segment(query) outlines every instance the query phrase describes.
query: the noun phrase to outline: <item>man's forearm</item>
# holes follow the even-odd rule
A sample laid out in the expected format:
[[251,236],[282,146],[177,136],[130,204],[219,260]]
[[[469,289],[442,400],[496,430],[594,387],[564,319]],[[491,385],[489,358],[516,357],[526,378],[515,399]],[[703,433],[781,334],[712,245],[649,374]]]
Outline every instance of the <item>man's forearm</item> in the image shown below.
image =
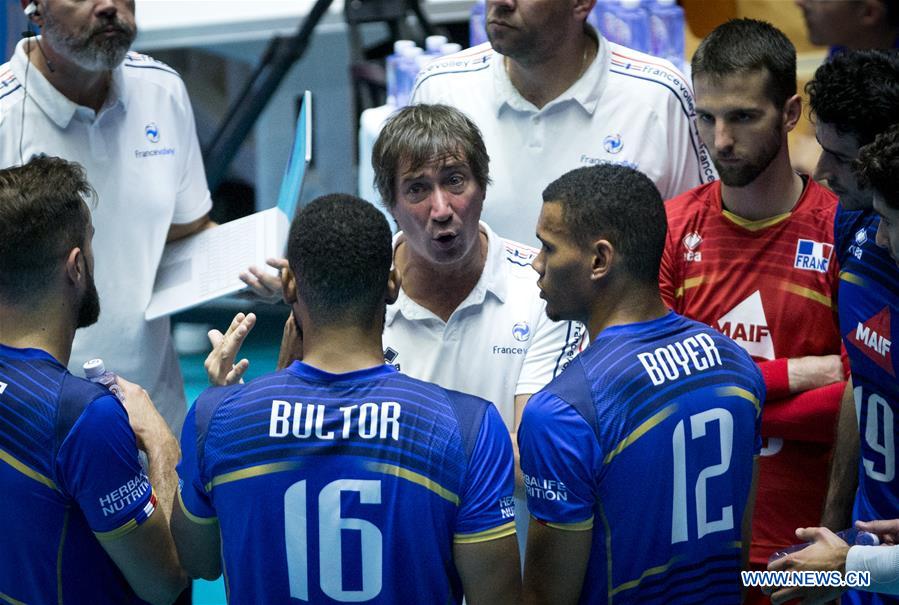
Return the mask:
[[180,448],[173,436],[169,435],[147,453],[148,463],[148,471],[150,482],[156,493],[158,504],[157,509],[161,509],[168,521],[178,484],[178,479],[176,471],[176,467],[180,458]]
[[835,532],[850,526],[851,512],[858,480],[859,433],[855,410],[852,384],[850,380],[847,385],[842,398],[835,445],[832,456],[830,477],[821,524]]

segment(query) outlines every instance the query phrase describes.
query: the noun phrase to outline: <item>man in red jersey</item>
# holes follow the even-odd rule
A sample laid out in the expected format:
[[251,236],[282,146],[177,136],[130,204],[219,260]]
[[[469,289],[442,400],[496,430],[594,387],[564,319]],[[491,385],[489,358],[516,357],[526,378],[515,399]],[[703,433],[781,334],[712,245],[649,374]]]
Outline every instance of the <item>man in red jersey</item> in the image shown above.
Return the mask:
[[[662,296],[676,312],[711,325],[741,344],[760,365],[768,390],[762,423],[763,446],[754,517],[750,560],[753,568],[764,569],[771,553],[795,541],[794,528],[817,524],[821,514],[828,473],[828,464],[844,382],[836,308],[838,268],[833,249],[833,224],[837,197],[809,178],[792,171],[786,136],[801,116],[801,99],[796,93],[796,57],[794,47],[781,31],[764,22],[742,19],[722,24],[703,41],[692,60],[697,116],[701,137],[709,148],[721,180],[694,189],[666,202],[669,230],[660,273]],[[749,602],[768,601],[760,592],[752,593]]]

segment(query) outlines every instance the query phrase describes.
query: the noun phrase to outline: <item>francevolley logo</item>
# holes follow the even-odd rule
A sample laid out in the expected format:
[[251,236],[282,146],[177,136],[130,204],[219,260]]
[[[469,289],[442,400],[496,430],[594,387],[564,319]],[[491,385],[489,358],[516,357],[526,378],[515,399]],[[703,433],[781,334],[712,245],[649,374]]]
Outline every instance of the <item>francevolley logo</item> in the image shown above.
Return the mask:
[[515,339],[520,342],[524,342],[528,340],[530,335],[530,330],[529,326],[527,322],[519,322],[514,325],[512,330],[512,334]]
[[145,127],[145,133],[148,140],[152,143],[156,143],[160,140],[160,136],[158,127],[155,122],[150,122]]
[[[135,157],[139,159],[144,158],[158,156],[166,156],[175,155],[175,149],[170,147],[156,148],[146,150],[134,149]],[[158,143],[161,138],[159,128],[155,122],[151,122],[145,125],[145,135],[148,141],[154,144]]]

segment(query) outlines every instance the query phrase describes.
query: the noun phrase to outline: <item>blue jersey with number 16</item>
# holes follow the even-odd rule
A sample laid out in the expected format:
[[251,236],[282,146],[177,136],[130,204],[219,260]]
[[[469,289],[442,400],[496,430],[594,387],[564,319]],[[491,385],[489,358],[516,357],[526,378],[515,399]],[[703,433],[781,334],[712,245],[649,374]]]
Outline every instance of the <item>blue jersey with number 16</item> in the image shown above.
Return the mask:
[[510,439],[497,410],[486,401],[403,376],[388,365],[342,374],[331,374],[296,361],[289,368],[239,386],[208,389],[189,413],[182,435],[181,506],[194,523],[220,523],[225,574],[231,603],[461,603],[462,588],[451,557],[453,544],[486,541],[514,534],[513,461]]

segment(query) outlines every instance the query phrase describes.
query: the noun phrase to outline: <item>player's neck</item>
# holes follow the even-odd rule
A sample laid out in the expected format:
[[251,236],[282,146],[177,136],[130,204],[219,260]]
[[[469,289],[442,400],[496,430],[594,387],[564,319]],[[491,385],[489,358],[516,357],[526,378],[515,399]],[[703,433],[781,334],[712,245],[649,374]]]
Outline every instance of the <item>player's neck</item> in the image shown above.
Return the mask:
[[784,214],[792,210],[801,196],[804,188],[804,181],[792,168],[786,144],[785,143],[778,155],[760,175],[751,183],[744,187],[731,187],[722,183],[721,192],[723,208],[744,219],[752,221],[763,220]]
[[303,329],[303,362],[322,371],[338,374],[365,369],[384,364],[384,355],[381,337],[383,326],[383,321],[376,321],[370,326],[365,328],[356,326],[329,326],[322,328],[304,324]]
[[451,264],[439,264],[431,262],[415,253],[411,246],[405,243],[398,246],[395,255],[395,263],[401,278],[402,289],[407,296],[442,319],[445,323],[455,310],[468,296],[477,284],[484,270],[489,246],[486,234],[481,230],[478,242],[465,258]]
[[572,86],[586,71],[594,60],[598,51],[598,42],[586,32],[579,36],[572,36],[564,41],[554,53],[541,57],[537,62],[526,64],[503,56],[503,64],[512,84],[521,95],[539,109],[558,97]]
[[586,323],[590,337],[594,340],[604,329],[618,325],[624,325],[648,321],[662,317],[670,311],[663,302],[656,284],[637,284],[633,282],[625,283],[608,283],[604,289],[607,294],[598,296],[595,301]]
[[32,348],[44,350],[65,366],[69,363],[75,330],[71,321],[50,313],[44,313],[31,307],[26,309],[0,305],[0,343],[14,348]]
[[[37,42],[29,44],[30,48],[28,56],[33,66],[37,68],[53,87],[69,100],[79,105],[91,108],[96,112],[101,109],[107,98],[112,76],[110,70],[96,71],[85,70],[55,51],[43,40],[39,48]],[[52,69],[48,64],[52,64]]]

